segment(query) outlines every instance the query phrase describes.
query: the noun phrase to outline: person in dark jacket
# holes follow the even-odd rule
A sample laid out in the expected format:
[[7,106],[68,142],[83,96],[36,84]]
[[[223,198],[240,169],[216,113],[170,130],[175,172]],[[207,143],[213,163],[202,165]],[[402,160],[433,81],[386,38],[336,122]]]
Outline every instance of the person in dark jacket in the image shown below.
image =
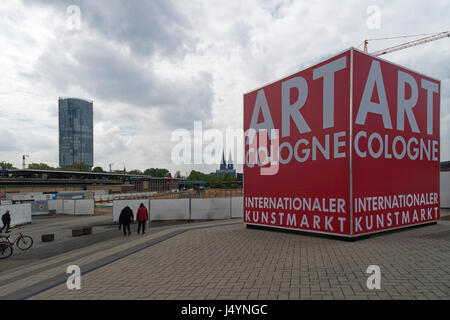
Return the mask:
[[142,234],[145,234],[145,225],[146,223],[149,219],[148,211],[146,207],[145,207],[143,203],[141,203],[137,213],[136,221],[138,222],[138,228],[137,233],[139,234],[142,226]]
[[2,233],[6,226],[6,231],[4,232],[9,232],[11,219],[10,212],[11,211],[7,210],[6,211],[2,216],[3,227],[1,228],[0,229],[0,233]]
[[123,208],[120,214],[119,219],[119,231],[122,225],[123,227],[124,236],[126,236],[127,233],[126,232],[128,229],[128,235],[131,235],[130,227],[130,223],[134,220],[134,215],[132,210],[129,206],[125,206],[127,207]]

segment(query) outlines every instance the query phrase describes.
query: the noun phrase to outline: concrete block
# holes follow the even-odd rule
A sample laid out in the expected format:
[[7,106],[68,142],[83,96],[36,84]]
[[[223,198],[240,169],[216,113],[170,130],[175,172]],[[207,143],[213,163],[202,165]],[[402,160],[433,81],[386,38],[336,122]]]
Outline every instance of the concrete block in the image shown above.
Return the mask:
[[82,236],[84,233],[82,228],[80,229],[72,229],[72,235],[73,237]]
[[54,240],[54,234],[44,234],[42,235],[41,236],[41,241],[44,242],[50,242]]

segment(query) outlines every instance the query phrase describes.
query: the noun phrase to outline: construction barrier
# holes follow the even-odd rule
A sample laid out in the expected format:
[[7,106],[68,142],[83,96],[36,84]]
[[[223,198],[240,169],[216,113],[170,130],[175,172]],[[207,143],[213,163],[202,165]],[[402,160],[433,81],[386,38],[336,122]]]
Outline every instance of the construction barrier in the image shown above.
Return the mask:
[[128,206],[132,209],[134,216],[134,221],[136,218],[137,210],[142,202],[147,209],[149,208],[149,200],[145,199],[141,199],[139,200],[114,200],[113,205],[113,221],[116,222],[119,220],[120,212],[121,214],[122,209]]
[[106,194],[100,195],[95,194],[94,198],[96,202],[110,202],[116,200],[127,200],[147,198],[152,199],[176,199],[199,198],[217,198],[242,197],[242,189],[205,189],[194,191],[194,190],[171,192],[157,193],[159,192],[150,192],[128,193]]
[[204,199],[191,199],[191,220],[216,219],[225,219],[231,217],[231,198],[208,198]]
[[54,211],[58,214],[63,214],[64,212],[63,205],[63,201],[65,200],[49,200],[48,202],[48,206],[49,210],[56,210]]
[[95,204],[93,199],[82,199],[78,200],[48,200],[48,210],[55,210],[57,214],[80,215],[94,215],[94,204]]
[[94,213],[94,209],[95,203],[93,199],[83,199],[81,200],[73,200],[74,202],[74,215],[93,215]]
[[446,172],[440,172],[440,202],[441,208],[450,208],[450,171]]
[[14,201],[42,201],[49,200],[53,197],[52,196],[51,194],[45,194],[41,192],[32,192],[28,193],[10,193],[6,195],[7,199]]
[[31,207],[32,215],[43,215],[48,214],[49,207],[48,206],[48,201],[44,200],[46,201],[38,200],[40,201],[35,201],[31,202]]
[[151,196],[156,193],[154,192],[144,192],[140,193],[124,193],[116,194],[96,195],[94,197],[95,201],[108,201],[121,200],[122,198],[126,199],[133,198],[142,198]]
[[113,221],[117,223],[120,213],[125,206],[129,206],[132,210],[135,217],[140,203],[143,203],[146,207],[150,209],[149,215],[151,221],[165,220],[212,220],[234,218],[243,218],[243,201],[242,197],[230,197],[228,198],[208,198],[200,199],[196,198],[190,199],[169,199],[115,200],[113,203]]
[[232,198],[231,207],[231,217],[234,218],[243,218],[243,197],[234,197]]
[[31,212],[31,206],[30,202],[25,204],[18,204],[12,205],[0,206],[0,218],[8,209],[10,212],[11,218],[11,222],[10,226],[20,225],[28,223],[31,223],[32,219]]
[[150,220],[154,221],[159,220],[189,220],[189,199],[155,199],[150,201]]

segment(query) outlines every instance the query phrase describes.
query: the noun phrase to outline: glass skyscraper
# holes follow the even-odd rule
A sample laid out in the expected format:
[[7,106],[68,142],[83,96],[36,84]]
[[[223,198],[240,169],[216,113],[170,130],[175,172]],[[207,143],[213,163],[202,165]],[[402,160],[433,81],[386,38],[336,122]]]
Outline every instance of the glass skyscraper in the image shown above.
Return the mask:
[[59,98],[58,104],[59,114],[59,166],[70,166],[76,163],[86,163],[91,170],[93,163],[93,102],[76,98]]

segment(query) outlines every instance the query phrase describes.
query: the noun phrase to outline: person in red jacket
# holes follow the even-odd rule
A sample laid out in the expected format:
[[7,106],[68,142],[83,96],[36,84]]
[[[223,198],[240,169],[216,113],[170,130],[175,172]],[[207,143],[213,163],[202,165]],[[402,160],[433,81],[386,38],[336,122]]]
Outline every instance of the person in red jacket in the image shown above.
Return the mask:
[[143,203],[141,203],[139,208],[137,212],[136,220],[138,223],[138,228],[137,233],[139,234],[142,226],[142,234],[145,234],[145,225],[146,223],[149,219],[148,211],[146,207],[145,207]]

